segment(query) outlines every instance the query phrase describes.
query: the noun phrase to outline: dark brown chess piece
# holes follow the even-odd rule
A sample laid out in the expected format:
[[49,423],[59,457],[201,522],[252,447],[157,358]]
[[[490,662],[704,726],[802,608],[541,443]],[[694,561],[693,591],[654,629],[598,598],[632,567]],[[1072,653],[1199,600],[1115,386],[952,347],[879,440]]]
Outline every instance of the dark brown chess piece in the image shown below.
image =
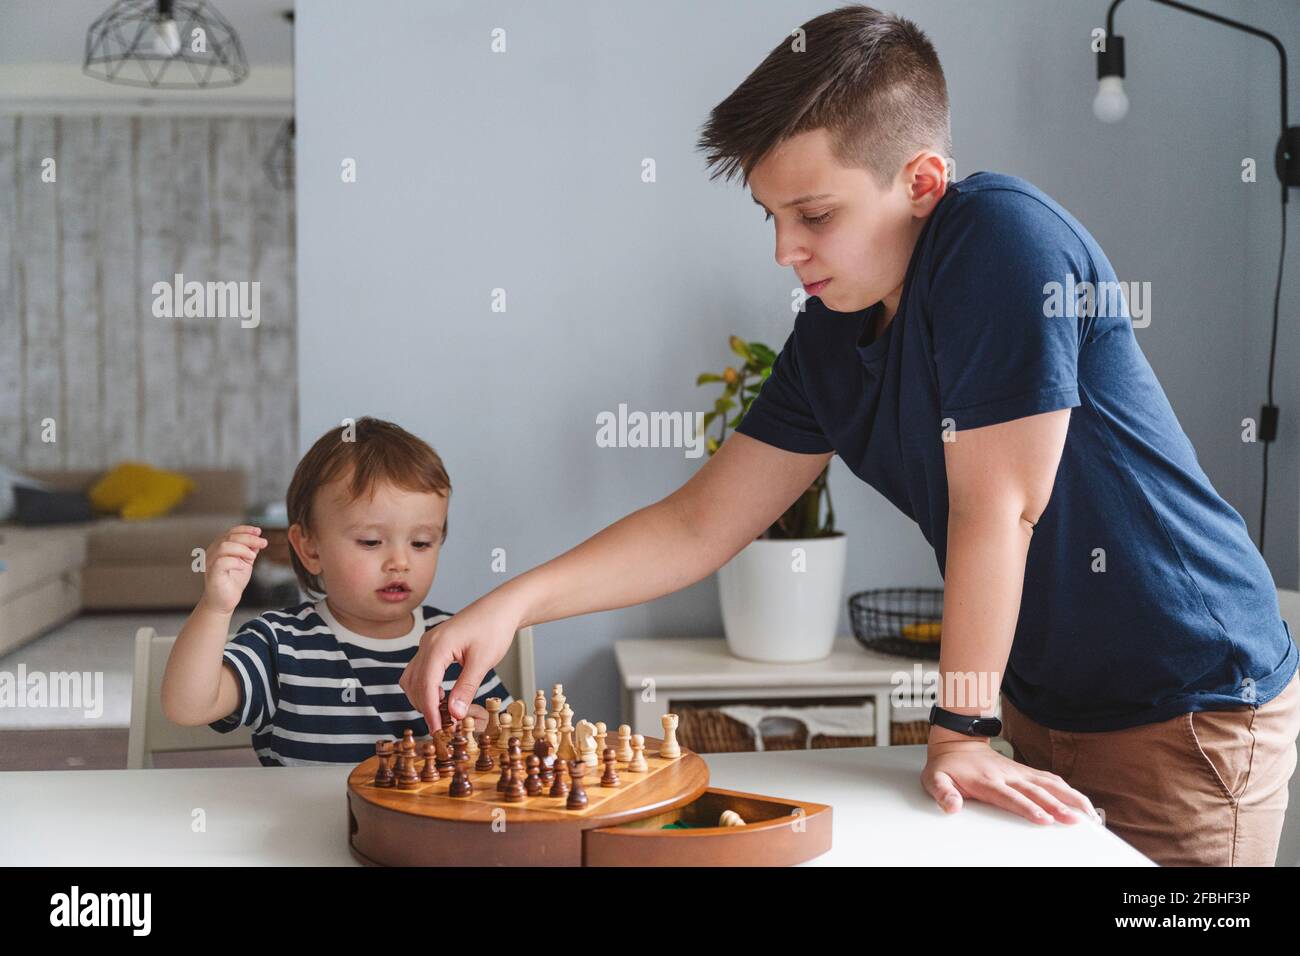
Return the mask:
[[541,794],[543,786],[539,772],[540,764],[540,758],[535,754],[530,754],[527,760],[527,766],[528,770],[525,785],[526,792],[530,796],[536,796]]
[[378,759],[378,763],[374,780],[374,785],[378,787],[390,788],[394,786],[395,778],[390,762],[393,755],[393,741],[379,740],[376,744],[376,755]]
[[452,734],[446,725],[443,730],[439,731],[434,737],[437,750],[437,768],[440,775],[449,776],[454,773],[455,767],[451,746]]
[[508,754],[502,754],[499,761],[501,768],[501,774],[498,780],[496,790],[501,793],[505,792],[509,782],[511,774],[511,765]]
[[526,794],[526,790],[523,777],[523,766],[519,738],[512,736],[509,741],[509,777],[506,787],[504,798],[507,802],[517,802],[523,800]]
[[553,748],[545,741],[540,741],[538,755],[540,762],[540,775],[543,788],[549,788],[553,783],[555,774],[552,765],[553,761],[551,752]]
[[473,791],[472,784],[466,771],[468,765],[467,738],[458,732],[452,739],[453,759],[455,769],[449,792],[450,797],[469,797]]
[[397,787],[403,789],[411,789],[417,786],[420,781],[419,775],[416,769],[415,745],[411,731],[409,729],[401,744],[402,750],[397,777]]
[[425,741],[420,748],[423,758],[423,767],[420,776],[421,782],[428,783],[435,782],[440,778],[435,763],[436,750],[432,741]]
[[482,772],[491,771],[494,767],[494,762],[491,755],[491,744],[487,733],[484,732],[476,736],[479,742],[479,755],[475,765],[475,770]]
[[606,747],[603,753],[604,767],[604,772],[600,782],[601,787],[614,788],[620,787],[620,781],[616,769],[617,750],[612,747]]
[[566,778],[568,766],[567,760],[557,757],[553,768],[554,778],[549,793],[550,797],[565,797],[569,794],[570,788]]
[[571,810],[584,809],[588,804],[588,798],[584,788],[582,779],[586,771],[586,763],[579,759],[574,761],[569,770],[571,778],[571,789],[566,802],[566,808]]

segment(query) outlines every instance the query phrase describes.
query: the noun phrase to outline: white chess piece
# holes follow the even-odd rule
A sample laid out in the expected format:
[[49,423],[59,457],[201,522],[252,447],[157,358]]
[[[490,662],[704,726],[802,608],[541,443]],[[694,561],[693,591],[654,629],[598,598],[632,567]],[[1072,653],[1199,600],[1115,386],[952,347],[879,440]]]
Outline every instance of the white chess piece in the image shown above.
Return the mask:
[[643,735],[637,734],[632,737],[632,742],[633,756],[627,768],[627,772],[640,773],[647,772],[649,768],[644,753],[645,744]]
[[669,713],[664,715],[661,719],[664,731],[664,739],[658,756],[665,759],[675,759],[681,757],[681,751],[676,736],[679,719],[678,715]]

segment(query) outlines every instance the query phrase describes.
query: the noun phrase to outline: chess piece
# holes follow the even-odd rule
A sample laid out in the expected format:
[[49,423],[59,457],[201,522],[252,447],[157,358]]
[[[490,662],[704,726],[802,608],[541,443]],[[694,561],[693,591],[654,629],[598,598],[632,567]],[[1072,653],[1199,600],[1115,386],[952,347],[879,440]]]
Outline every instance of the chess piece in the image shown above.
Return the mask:
[[633,756],[626,769],[627,772],[640,773],[647,772],[649,768],[644,753],[645,746],[643,735],[638,734],[633,735],[631,743],[633,751]]
[[534,711],[535,715],[534,726],[535,734],[539,737],[543,736],[545,731],[546,709],[546,698],[544,692],[538,688],[534,701]]
[[553,762],[554,762],[553,748],[544,741],[539,741],[537,755],[540,762],[542,784],[549,788],[553,782],[554,778]]
[[522,743],[523,720],[523,716],[527,708],[523,700],[516,699],[505,709],[511,718],[511,733],[521,737]]
[[676,736],[679,719],[678,715],[670,713],[664,715],[661,719],[664,731],[663,743],[659,751],[658,756],[665,759],[675,759],[681,757],[681,751]]
[[559,728],[560,742],[557,751],[558,755],[571,763],[578,758],[578,754],[573,737],[574,729],[572,722],[573,711],[566,704],[561,716],[562,722]]
[[562,689],[562,684],[557,683],[553,686],[552,701],[552,713],[558,719],[565,705],[565,696]]
[[571,810],[584,809],[588,804],[588,798],[583,785],[582,779],[586,771],[586,763],[577,760],[569,769],[571,780],[571,789],[566,801],[566,808]]
[[499,761],[501,768],[501,774],[498,780],[496,788],[498,792],[505,793],[507,787],[509,783],[511,774],[511,764],[508,751],[503,751],[498,756]]
[[606,737],[607,739],[607,726],[602,720],[595,723],[595,735],[598,754],[602,755],[607,746]]
[[395,778],[390,762],[393,755],[393,745],[391,741],[381,740],[376,741],[376,755],[378,761],[374,783],[377,787],[389,788],[394,786]]
[[603,750],[604,772],[600,782],[602,787],[611,788],[616,788],[620,786],[620,780],[617,773],[615,765],[616,761],[616,750],[612,747],[608,747]]
[[746,826],[745,820],[738,815],[735,811],[728,809],[722,812],[719,821],[719,826],[727,827]]
[[466,769],[468,765],[467,739],[463,734],[459,733],[452,738],[453,759],[455,769],[449,789],[449,796],[459,798],[471,796],[473,790],[472,783],[469,778]]
[[436,749],[431,740],[422,744],[421,751],[423,758],[423,766],[420,776],[420,781],[424,783],[436,782],[440,776],[435,764],[436,756]]
[[508,802],[517,802],[523,800],[526,794],[520,745],[518,737],[511,737],[509,744],[509,760],[510,772],[503,798]]
[[472,759],[478,756],[479,748],[477,741],[476,726],[476,719],[473,717],[466,717],[462,723],[464,728],[463,733],[467,740],[467,756]]
[[497,752],[503,756],[508,756],[509,750],[509,740],[510,736],[513,732],[512,717],[509,713],[499,714],[498,720],[499,726],[498,734],[495,739]]
[[530,754],[527,760],[527,766],[528,770],[525,785],[526,792],[530,796],[537,796],[541,794],[543,786],[539,771],[540,765],[540,759],[534,754]]
[[482,736],[478,759],[474,765],[476,771],[484,772],[492,770],[495,765],[492,756],[492,749],[491,740],[488,733],[485,731]]
[[596,751],[596,742],[594,737],[589,734],[585,734],[581,739],[580,756],[581,762],[590,767],[597,767],[599,762]]
[[535,719],[533,715],[529,714],[523,714],[522,719],[523,733],[521,739],[521,746],[525,751],[529,751],[534,747],[535,743],[534,733]]
[[558,756],[553,767],[554,779],[548,795],[552,797],[564,797],[568,795],[570,789],[566,778],[568,771],[568,762]]
[[618,735],[618,760],[624,763],[631,762],[633,755],[631,744],[631,727],[625,723],[619,726]]
[[437,769],[440,776],[451,776],[455,768],[451,745],[452,735],[449,729],[442,729],[434,736],[435,750],[437,755],[436,762]]
[[488,735],[490,740],[494,741],[498,739],[499,733],[499,723],[498,714],[501,708],[502,702],[500,698],[494,697],[489,697],[485,702],[485,707],[488,713],[488,718],[485,730]]
[[545,738],[554,752],[558,755],[559,744],[558,723],[556,717],[546,717],[546,723]]
[[407,728],[401,743],[402,753],[400,768],[397,779],[397,786],[402,789],[410,789],[415,787],[420,783],[420,778],[415,766],[415,743],[413,737],[413,730]]

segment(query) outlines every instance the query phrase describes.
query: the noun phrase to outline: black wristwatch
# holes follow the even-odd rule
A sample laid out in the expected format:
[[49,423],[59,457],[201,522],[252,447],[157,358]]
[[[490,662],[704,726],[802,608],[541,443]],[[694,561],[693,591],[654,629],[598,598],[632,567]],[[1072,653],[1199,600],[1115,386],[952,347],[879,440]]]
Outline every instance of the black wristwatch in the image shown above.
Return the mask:
[[973,737],[998,737],[1002,731],[1002,722],[996,717],[982,717],[958,714],[941,708],[937,704],[932,706],[928,723]]

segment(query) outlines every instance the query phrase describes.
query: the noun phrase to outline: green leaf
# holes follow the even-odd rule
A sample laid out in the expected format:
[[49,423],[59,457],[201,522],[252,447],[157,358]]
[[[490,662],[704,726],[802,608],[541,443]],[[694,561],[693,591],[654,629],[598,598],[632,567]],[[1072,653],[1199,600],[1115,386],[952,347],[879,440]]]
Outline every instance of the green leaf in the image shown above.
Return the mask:
[[729,427],[734,429],[739,423],[742,419],[744,415],[743,411],[739,413],[727,423]]
[[758,342],[748,342],[750,351],[754,358],[765,367],[770,365],[776,360],[776,353],[766,345]]
[[718,417],[719,413],[715,411],[706,413],[703,418],[702,430],[707,430],[710,424]]
[[753,357],[744,341],[737,336],[734,335],[729,338],[729,344],[732,351],[738,356],[750,361]]
[[697,386],[709,383],[723,381],[722,376],[714,373],[706,373],[708,372],[699,374],[696,382]]
[[714,408],[717,413],[723,413],[737,406],[736,403],[729,399],[724,397],[716,400]]

